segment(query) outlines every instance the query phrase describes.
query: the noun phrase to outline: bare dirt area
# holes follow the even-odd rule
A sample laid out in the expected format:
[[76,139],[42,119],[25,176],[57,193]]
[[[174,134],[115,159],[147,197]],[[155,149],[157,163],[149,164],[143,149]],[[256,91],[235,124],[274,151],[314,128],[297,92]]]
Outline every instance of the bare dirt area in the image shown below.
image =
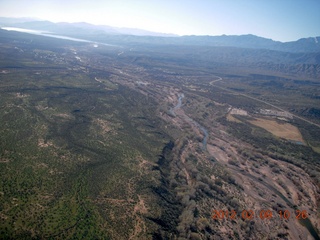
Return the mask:
[[[199,162],[205,163],[208,167],[213,164],[207,161],[208,157],[212,157],[228,171],[235,180],[238,186],[243,189],[243,193],[239,191],[231,185],[227,185],[223,184],[223,190],[234,197],[234,201],[238,201],[240,206],[238,212],[251,209],[258,214],[262,210],[269,210],[273,212],[273,217],[268,221],[257,218],[256,223],[261,234],[269,231],[269,237],[276,237],[276,233],[286,234],[291,239],[308,239],[308,230],[299,223],[294,217],[295,211],[293,205],[298,206],[299,210],[308,210],[311,216],[310,219],[316,227],[317,225],[317,189],[313,182],[305,171],[287,162],[280,162],[267,156],[259,155],[253,147],[249,145],[238,141],[226,133],[226,128],[219,125],[212,127],[207,125],[209,134],[209,139],[206,152],[196,154],[197,150],[193,141],[189,139],[184,145],[179,140],[175,148],[180,149],[179,159],[180,163],[181,173],[185,178],[189,188],[195,186],[193,177],[193,173],[188,165],[187,158],[189,154],[195,154]],[[249,122],[263,128],[270,132],[276,136],[293,141],[305,142],[298,128],[288,123],[280,123],[275,120],[260,118]],[[183,103],[181,108],[175,109],[173,116],[168,115],[165,111],[161,113],[163,119],[180,129],[187,135],[189,134],[201,139],[204,137],[197,126],[192,121],[192,116],[187,115]],[[159,95],[167,96],[163,99],[170,106],[177,104],[180,91],[179,89],[170,87],[171,88],[156,88]],[[247,115],[247,113],[236,109],[232,114],[227,112],[227,120],[234,122],[242,122],[233,116],[233,114]],[[278,213],[279,210],[286,210],[290,211],[293,217],[285,221],[279,218]],[[223,204],[215,202],[215,208],[224,208]],[[235,228],[230,222],[223,225],[228,228]],[[211,178],[219,182],[219,176],[212,175]],[[209,116],[214,117],[214,108],[212,112],[208,112]],[[147,93],[150,89],[142,89]],[[248,156],[245,152],[251,153]]]
[[9,161],[9,159],[1,158],[0,159],[0,163],[8,163]]
[[280,123],[275,120],[266,119],[262,118],[256,118],[255,120],[251,120],[249,121],[250,123],[263,128],[278,137],[280,137],[288,140],[295,141],[303,143],[305,143],[303,138],[298,128],[288,123]]
[[54,146],[54,144],[53,143],[49,141],[45,141],[44,139],[40,138],[38,141],[38,146],[41,147],[45,147]]
[[142,196],[138,195],[138,199],[139,199],[138,203],[134,206],[134,210],[135,222],[133,231],[129,238],[130,239],[141,239],[147,229],[143,217],[139,216],[142,214],[146,214],[148,211],[147,206],[146,208],[145,202]]
[[93,121],[101,128],[101,129],[104,134],[110,132],[112,128],[111,127],[109,122],[105,120],[98,118]]
[[[242,186],[243,190],[244,198],[238,198],[243,200],[240,211],[247,210],[252,210],[256,213],[259,214],[265,210],[272,210],[273,216],[270,220],[266,221],[260,219],[259,215],[257,217],[256,224],[260,224],[271,231],[284,231],[284,224],[291,239],[307,239],[307,230],[298,223],[295,218],[295,210],[292,208],[293,204],[299,207],[299,211],[307,210],[311,216],[311,220],[317,227],[317,206],[315,198],[317,195],[317,191],[309,176],[300,169],[287,163],[282,163],[277,166],[281,169],[276,173],[273,164],[277,164],[278,161],[268,158],[269,165],[261,165],[255,161],[250,160],[238,154],[237,158],[233,156],[233,152],[228,151],[233,148],[224,144],[223,148],[228,150],[222,151],[220,147],[208,145],[208,152],[220,163],[224,165],[236,180],[237,183]],[[280,210],[284,211],[288,210],[292,216],[286,223],[278,215]],[[227,190],[236,196],[236,192],[231,188]],[[219,142],[215,141],[216,145]]]
[[[310,235],[307,229],[295,219],[295,207],[302,210],[309,210],[311,223],[317,228],[317,207],[318,191],[317,187],[304,170],[290,163],[281,161],[263,154],[251,145],[237,139],[228,133],[228,126],[224,126],[215,120],[223,112],[229,122],[243,123],[235,115],[248,116],[247,112],[237,107],[231,112],[230,105],[217,102],[202,96],[198,97],[195,93],[196,88],[188,89],[178,87],[163,81],[150,81],[150,84],[141,84],[142,78],[144,83],[149,77],[148,73],[140,69],[130,69],[130,71],[121,70],[115,71],[110,80],[114,84],[120,84],[135,90],[147,97],[155,100],[159,105],[157,110],[161,119],[166,123],[165,128],[174,139],[173,157],[170,162],[170,171],[166,180],[175,187],[176,195],[183,207],[179,217],[177,229],[187,229],[191,226],[197,226],[199,232],[207,227],[220,234],[220,239],[228,239],[232,238],[247,239],[251,228],[250,220],[225,221],[221,222],[212,220],[209,213],[214,209],[236,209],[239,216],[243,210],[253,210],[258,215],[254,222],[255,239],[276,239],[280,236],[284,236],[290,239],[308,239]],[[137,223],[130,230],[130,239],[140,238],[146,230],[144,215],[148,214],[150,203],[148,199],[141,196],[137,198],[133,196],[133,185],[128,184],[128,199],[99,199],[113,206],[112,213],[117,208],[128,208],[127,215]],[[294,141],[304,142],[299,129],[291,124],[265,118],[257,118],[249,122],[254,125],[263,128],[278,137]],[[146,170],[157,165],[141,158],[138,164],[140,175]],[[209,133],[206,149],[201,148],[204,135],[199,126],[203,126]],[[259,219],[260,210],[270,210],[273,214],[271,219]],[[279,219],[279,210],[289,210],[292,215],[289,220]],[[110,130],[108,125],[98,120],[97,124],[107,132]],[[202,165],[212,182],[198,172]],[[238,235],[221,230],[236,229]],[[178,108],[181,94],[186,95]],[[197,220],[193,220],[194,212],[198,212]],[[210,189],[216,191],[210,196]],[[205,108],[209,103],[213,107]],[[207,193],[206,197],[202,196]]]
[[240,123],[241,121],[237,119],[230,113],[228,113],[226,117],[228,121],[233,122],[235,122]]

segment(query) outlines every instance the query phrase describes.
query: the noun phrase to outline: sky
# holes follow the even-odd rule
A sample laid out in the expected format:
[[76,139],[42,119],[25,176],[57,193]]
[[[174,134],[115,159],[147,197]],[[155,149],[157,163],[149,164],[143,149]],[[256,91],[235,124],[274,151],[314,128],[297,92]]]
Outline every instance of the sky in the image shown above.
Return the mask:
[[284,42],[297,40],[301,38],[320,36],[320,0],[0,0],[0,17],[30,17],[57,22],[86,22],[94,24],[120,27],[137,28],[157,32],[184,35],[231,35],[252,34]]

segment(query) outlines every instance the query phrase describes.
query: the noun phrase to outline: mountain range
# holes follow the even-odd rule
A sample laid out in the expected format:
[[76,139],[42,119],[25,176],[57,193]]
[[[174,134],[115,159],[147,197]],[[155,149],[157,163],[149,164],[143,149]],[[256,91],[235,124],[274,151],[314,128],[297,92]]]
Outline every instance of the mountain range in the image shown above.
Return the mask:
[[104,25],[96,25],[84,22],[69,23],[65,22],[53,23],[54,22],[40,20],[29,18],[6,18],[0,17],[0,26],[25,28],[29,29],[36,30],[46,31],[59,34],[65,34],[67,31],[70,34],[77,34],[81,33],[94,34],[98,34],[105,33],[103,34],[122,35],[149,36],[160,36],[164,37],[171,36],[176,36],[178,35],[153,32],[145,30],[132,28],[123,28],[115,27]]
[[83,22],[73,23],[68,23],[64,22],[56,23],[34,19],[26,18],[0,18],[0,27],[15,27],[33,30],[38,30],[71,37],[75,37],[89,40],[114,44],[122,43],[129,44],[135,44],[137,43],[167,45],[167,44],[182,45],[207,46],[218,46],[244,48],[274,50],[278,51],[299,53],[310,52],[320,52],[320,36],[314,37],[303,38],[296,41],[288,42],[280,42],[250,34],[244,35],[201,36],[180,36],[172,34],[158,33],[139,29],[127,28],[119,28],[103,25],[95,25]]

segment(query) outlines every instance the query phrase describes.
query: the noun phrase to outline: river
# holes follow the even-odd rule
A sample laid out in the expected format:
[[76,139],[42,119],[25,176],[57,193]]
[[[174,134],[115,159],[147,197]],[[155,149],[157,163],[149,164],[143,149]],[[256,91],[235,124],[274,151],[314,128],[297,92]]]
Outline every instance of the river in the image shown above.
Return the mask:
[[[185,119],[191,124],[192,124],[198,128],[204,135],[202,142],[202,147],[203,151],[207,151],[207,143],[209,135],[207,130],[197,122],[191,118],[186,115],[185,114]],[[300,219],[298,220],[300,224],[307,228],[309,232],[316,240],[320,239],[318,234],[315,228],[312,224],[310,220],[311,219],[305,218],[307,219]],[[174,112],[180,108],[181,108],[183,98],[185,97],[183,93],[179,94],[178,95],[178,101],[177,105],[169,110],[172,115],[176,116],[176,112]],[[283,200],[289,204],[289,206],[293,206],[293,204],[286,197],[273,187],[272,187],[268,184],[265,185],[272,190],[280,196]]]
[[[185,119],[190,123],[197,127],[202,132],[204,136],[202,142],[202,147],[203,151],[206,151],[207,149],[207,143],[209,135],[207,130],[197,122],[191,118],[185,115]],[[182,99],[185,97],[183,93],[179,94],[178,95],[178,101],[177,105],[173,108],[172,108],[168,111],[174,116],[176,116],[176,112],[174,112],[180,108],[181,108],[182,104]]]

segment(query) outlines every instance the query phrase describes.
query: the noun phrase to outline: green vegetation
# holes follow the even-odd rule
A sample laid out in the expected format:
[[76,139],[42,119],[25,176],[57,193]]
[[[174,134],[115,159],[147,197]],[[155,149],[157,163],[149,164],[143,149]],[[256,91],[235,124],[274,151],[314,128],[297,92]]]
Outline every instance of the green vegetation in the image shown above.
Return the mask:
[[[270,108],[270,103],[317,123],[319,99],[317,93],[318,80],[303,71],[290,79],[285,73],[263,64],[260,70],[256,70],[248,52],[242,62],[234,59],[229,63],[234,49],[226,48],[183,47],[146,44],[120,48],[108,46],[93,47],[88,43],[79,43],[1,31],[0,59],[0,238],[7,239],[207,239],[214,237],[228,239],[259,239],[286,236],[296,227],[277,220],[268,222],[268,228],[276,230],[272,233],[266,233],[264,223],[241,219],[219,221],[212,218],[212,209],[240,211],[254,207],[276,209],[308,207],[313,225],[319,213],[320,165],[320,129],[306,122],[295,118],[286,120],[301,131],[307,145],[300,145],[277,137],[263,129],[248,122],[260,114],[260,109]],[[233,115],[239,122],[228,121],[226,117],[230,108],[239,108],[248,112],[248,116]],[[182,106],[174,110],[181,92],[184,96]],[[204,128],[208,133],[208,140],[204,143],[205,133]],[[237,49],[237,56],[246,51]],[[301,75],[309,77],[305,80],[300,79]]]
[[[1,184],[0,182],[1,236],[19,239],[36,238],[74,238],[103,239],[111,236],[110,229],[122,235],[124,230],[118,223],[123,221],[118,217],[113,220],[109,218],[110,210],[115,216],[127,216],[127,237],[134,227],[134,214],[128,215],[125,207],[118,208],[118,212],[114,212],[115,208],[107,199],[114,199],[120,202],[132,197],[128,202],[133,213],[134,204],[138,201],[137,195],[130,196],[130,191],[140,194],[152,194],[150,186],[158,183],[139,169],[140,159],[147,159],[152,162],[157,160],[157,154],[168,140],[166,134],[158,130],[161,124],[154,116],[156,102],[146,101],[144,96],[125,87],[119,87],[105,78],[101,83],[94,80],[94,75],[99,76],[100,72],[87,74],[79,69],[74,71],[67,70],[68,65],[58,68],[59,64],[52,63],[52,67],[41,60],[33,61],[40,53],[51,57],[52,51],[34,50],[27,45],[23,59],[16,55],[15,68],[10,69],[8,74],[1,74],[0,155]],[[12,48],[2,49],[2,54],[10,56]],[[132,186],[127,185],[132,180]],[[105,84],[105,89],[100,87]],[[22,67],[17,69],[18,64]],[[30,54],[33,58],[29,59]]]

